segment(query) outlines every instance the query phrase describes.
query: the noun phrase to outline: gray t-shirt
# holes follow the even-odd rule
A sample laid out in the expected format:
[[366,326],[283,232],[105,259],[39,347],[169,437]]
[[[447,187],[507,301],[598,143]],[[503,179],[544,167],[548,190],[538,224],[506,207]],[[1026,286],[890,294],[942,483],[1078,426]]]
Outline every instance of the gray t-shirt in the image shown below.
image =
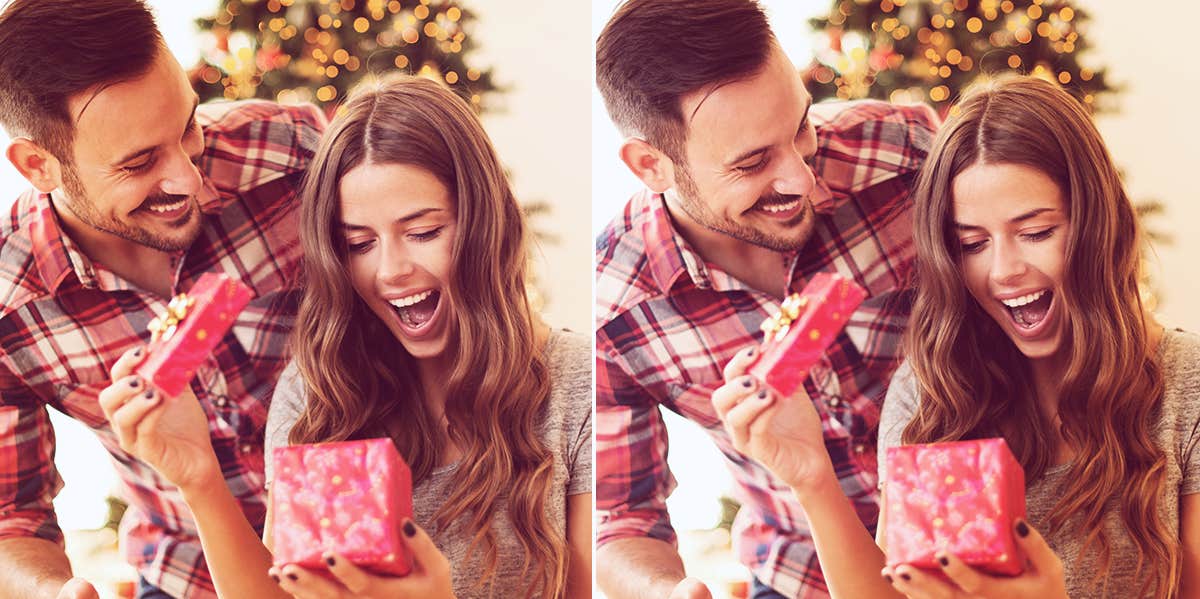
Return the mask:
[[[1200,335],[1169,329],[1163,337],[1159,350],[1165,389],[1160,419],[1154,426],[1153,436],[1160,447],[1164,448],[1167,460],[1166,488],[1173,490],[1164,497],[1160,511],[1171,533],[1178,538],[1180,497],[1200,492],[1200,351]],[[1112,552],[1108,573],[1094,586],[1091,582],[1098,570],[1095,554],[1078,557],[1085,537],[1080,525],[1069,522],[1046,540],[1064,564],[1068,594],[1072,597],[1130,597],[1145,581],[1137,572],[1138,552],[1120,520],[1118,500],[1110,500],[1103,522]],[[903,431],[917,409],[917,385],[911,368],[905,362],[897,371],[890,385],[881,414],[879,445],[880,481],[886,477],[886,448],[900,445]],[[1070,463],[1050,467],[1038,481],[1027,481],[1026,499],[1028,522],[1043,533],[1045,519],[1061,495],[1060,488],[1066,481]]]
[[[592,356],[589,338],[565,331],[552,331],[545,349],[551,382],[551,392],[544,420],[540,427],[542,440],[554,455],[553,484],[547,508],[550,521],[559,533],[566,534],[566,497],[592,492],[592,402],[591,388]],[[453,475],[458,467],[456,463],[437,468],[413,490],[414,521],[432,535],[435,543],[452,564],[454,591],[459,598],[488,597],[488,586],[473,588],[483,573],[483,556],[471,560],[467,554],[471,539],[456,521],[444,531],[434,531],[434,515],[448,494]],[[273,477],[271,457],[273,448],[288,445],[288,435],[306,403],[303,385],[296,365],[292,362],[282,374],[272,400],[266,427],[266,477],[269,485]],[[513,532],[507,512],[501,510],[493,522],[499,555],[492,597],[503,598],[522,596],[527,579],[521,576],[524,553]]]

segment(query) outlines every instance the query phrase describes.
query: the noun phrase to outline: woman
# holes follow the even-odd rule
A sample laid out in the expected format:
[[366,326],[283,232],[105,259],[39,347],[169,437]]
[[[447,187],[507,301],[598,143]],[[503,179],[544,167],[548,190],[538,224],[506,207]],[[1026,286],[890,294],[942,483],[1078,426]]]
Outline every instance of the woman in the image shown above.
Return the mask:
[[[1035,78],[1008,78],[992,82],[964,98],[940,132],[915,189],[914,236],[918,253],[917,294],[907,336],[908,362],[894,375],[880,420],[881,479],[888,446],[1003,436],[1026,471],[1028,520],[1013,525],[1030,562],[1024,575],[1013,578],[989,578],[946,553],[937,557],[950,582],[907,565],[884,569],[884,548],[875,545],[838,489],[819,435],[820,420],[809,401],[778,401],[769,393],[754,395],[760,383],[743,377],[747,358],[742,354],[725,369],[728,383],[714,394],[714,403],[741,448],[791,483],[808,516],[830,590],[839,597],[958,597],[1175,596],[1200,593],[1200,431],[1200,337],[1178,331],[1165,331],[1143,307],[1137,287],[1139,248],[1135,214],[1096,128],[1078,102],[1055,85]],[[861,576],[866,558],[884,578]]]
[[[156,411],[127,400],[122,378],[112,386],[107,409],[125,445],[180,487],[193,510],[217,593],[226,597],[558,597],[590,594],[590,351],[586,338],[546,328],[530,310],[525,293],[525,239],[521,213],[485,132],[465,102],[432,81],[407,76],[353,96],[327,132],[302,189],[301,240],[306,253],[304,293],[294,335],[294,360],[279,380],[267,424],[268,482],[271,449],[280,445],[389,436],[414,471],[414,521],[403,524],[417,563],[411,575],[392,579],[370,576],[334,553],[325,556],[336,581],[296,566],[270,567],[270,555],[236,507],[225,486],[213,484],[215,461],[202,426],[186,442],[140,423]],[[137,358],[129,356],[113,373],[123,378]],[[122,409],[142,410],[143,418],[118,415]],[[204,417],[193,400],[191,419]]]

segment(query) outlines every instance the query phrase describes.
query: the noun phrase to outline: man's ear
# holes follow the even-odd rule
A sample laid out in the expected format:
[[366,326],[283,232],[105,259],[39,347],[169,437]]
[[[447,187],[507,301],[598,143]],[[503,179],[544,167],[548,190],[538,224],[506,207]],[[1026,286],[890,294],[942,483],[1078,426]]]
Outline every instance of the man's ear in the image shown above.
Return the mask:
[[59,187],[61,182],[61,165],[58,159],[47,150],[27,137],[18,137],[12,140],[6,151],[6,156],[22,176],[30,182],[35,188],[44,193],[48,193]]
[[642,139],[630,136],[620,147],[620,156],[631,172],[641,180],[647,188],[656,193],[661,193],[675,186],[674,167],[673,161],[662,152]]

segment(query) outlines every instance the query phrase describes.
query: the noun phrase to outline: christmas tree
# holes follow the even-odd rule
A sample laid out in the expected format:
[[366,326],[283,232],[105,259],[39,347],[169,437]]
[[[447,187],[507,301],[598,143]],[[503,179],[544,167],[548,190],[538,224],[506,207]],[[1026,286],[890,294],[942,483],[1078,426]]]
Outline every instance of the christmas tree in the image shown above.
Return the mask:
[[816,59],[806,72],[806,84],[816,100],[831,98],[847,99],[874,98],[900,103],[926,102],[944,114],[967,86],[981,74],[1014,71],[1054,80],[1095,111],[1107,108],[1102,95],[1113,90],[1106,81],[1104,68],[1085,68],[1077,59],[1089,48],[1080,30],[1086,27],[1088,13],[1065,2],[1050,0],[836,0],[828,16],[810,21],[816,30],[827,34],[828,44],[816,50]]
[[215,17],[200,20],[203,60],[192,72],[193,84],[201,100],[263,98],[287,103],[312,102],[328,107],[335,106],[357,82],[369,75],[397,69],[440,80],[481,112],[488,92],[495,90],[490,70],[471,67],[465,60],[473,45],[465,30],[474,15],[452,1],[408,0],[221,0]]

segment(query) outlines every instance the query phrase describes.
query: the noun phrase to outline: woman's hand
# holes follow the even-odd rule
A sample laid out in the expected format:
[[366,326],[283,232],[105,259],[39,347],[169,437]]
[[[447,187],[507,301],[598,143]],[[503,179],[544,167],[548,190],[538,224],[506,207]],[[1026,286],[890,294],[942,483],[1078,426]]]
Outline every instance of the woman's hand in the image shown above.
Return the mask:
[[342,556],[335,554],[326,554],[326,561],[334,580],[317,572],[289,564],[279,568],[271,568],[269,573],[278,581],[282,589],[299,599],[418,599],[454,599],[449,560],[437,549],[430,537],[409,519],[403,525],[405,541],[414,558],[413,570],[407,575],[399,578],[372,575],[355,566]]
[[146,356],[145,346],[140,346],[123,353],[110,372],[113,382],[99,394],[99,403],[123,450],[149,465],[170,482],[183,489],[204,486],[221,476],[220,467],[212,447],[207,416],[189,386],[179,397],[166,398],[139,376],[132,374],[133,370]]
[[1025,572],[1015,577],[993,576],[982,573],[968,566],[952,554],[938,554],[942,571],[953,583],[948,583],[933,575],[908,565],[901,565],[894,568],[884,568],[882,573],[896,589],[913,599],[972,598],[997,599],[1027,599],[1032,598],[1061,599],[1068,598],[1062,562],[1036,530],[1019,520],[1015,526],[1017,544],[1027,557]]
[[802,386],[793,397],[782,398],[755,377],[745,373],[758,352],[757,345],[737,352],[724,369],[725,384],[714,391],[711,400],[737,450],[754,459],[792,487],[801,498],[831,480],[836,485],[836,478],[824,441],[820,416]]

